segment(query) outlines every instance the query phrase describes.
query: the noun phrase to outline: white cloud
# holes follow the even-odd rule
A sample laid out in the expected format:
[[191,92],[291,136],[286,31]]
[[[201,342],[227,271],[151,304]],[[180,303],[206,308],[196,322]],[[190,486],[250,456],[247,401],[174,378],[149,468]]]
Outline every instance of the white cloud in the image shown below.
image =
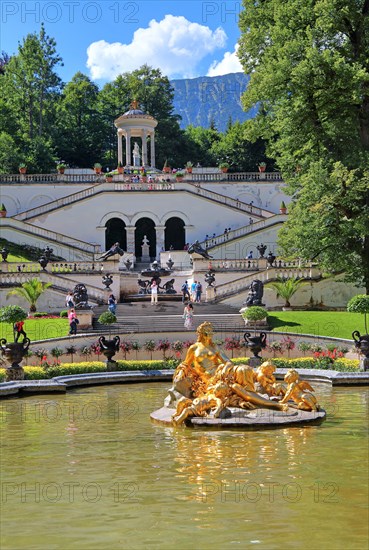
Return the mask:
[[169,77],[187,77],[196,76],[197,66],[207,55],[212,53],[217,49],[224,48],[227,36],[221,26],[213,32],[209,27],[188,21],[184,16],[178,16],[166,15],[161,21],[151,20],[148,27],[136,29],[131,44],[115,43],[109,43],[104,40],[91,43],[87,50],[87,66],[90,70],[92,79],[113,79],[120,73],[134,70],[145,64],[156,68],[160,68],[163,74]]
[[226,74],[239,72],[243,72],[243,69],[238,57],[237,58],[237,53],[239,46],[237,43],[233,52],[225,52],[223,59],[219,62],[214,61],[209,68],[207,76],[217,76]]

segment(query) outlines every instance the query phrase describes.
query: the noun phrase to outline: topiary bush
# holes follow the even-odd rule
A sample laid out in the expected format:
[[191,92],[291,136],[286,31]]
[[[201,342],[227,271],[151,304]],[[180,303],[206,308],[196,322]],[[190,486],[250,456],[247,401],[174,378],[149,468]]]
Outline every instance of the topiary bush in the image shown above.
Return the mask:
[[247,320],[253,322],[259,321],[265,319],[268,315],[268,313],[266,309],[260,306],[250,306],[242,312],[242,317]]
[[366,315],[369,314],[369,295],[357,295],[350,299],[347,305],[347,312],[359,313],[364,314],[364,324],[366,333],[368,333],[367,320]]

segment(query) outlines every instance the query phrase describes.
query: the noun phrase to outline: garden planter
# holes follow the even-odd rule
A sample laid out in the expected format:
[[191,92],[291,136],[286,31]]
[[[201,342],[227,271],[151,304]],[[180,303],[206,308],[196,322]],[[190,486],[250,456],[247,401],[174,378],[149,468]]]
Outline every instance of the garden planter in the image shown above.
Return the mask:
[[116,363],[115,362],[112,358],[119,350],[120,342],[120,338],[119,336],[115,336],[112,340],[106,340],[104,336],[100,336],[99,341],[98,339],[99,343],[102,353],[107,359],[107,363],[112,362]]
[[23,368],[19,364],[23,359],[25,354],[29,348],[30,342],[29,338],[25,338],[22,342],[7,343],[7,339],[3,338],[0,341],[0,346],[3,354],[6,358],[10,364],[10,366],[6,368],[6,381],[20,380],[24,380],[24,372]]

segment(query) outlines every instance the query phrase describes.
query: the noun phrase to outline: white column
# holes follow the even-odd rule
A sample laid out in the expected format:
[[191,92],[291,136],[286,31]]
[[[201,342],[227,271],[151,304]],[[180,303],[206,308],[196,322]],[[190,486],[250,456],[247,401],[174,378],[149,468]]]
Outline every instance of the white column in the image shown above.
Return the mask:
[[163,248],[164,250],[165,246],[165,226],[156,225],[155,229],[156,231],[156,258],[160,258],[161,249]]
[[126,226],[127,246],[127,252],[132,254],[135,255],[135,233],[136,227],[134,226]]
[[130,130],[126,130],[126,164],[127,166],[131,166],[132,165],[131,150],[131,132]]
[[155,134],[154,130],[151,134],[150,149],[150,155],[151,159],[150,162],[150,166],[153,168],[155,168]]
[[146,130],[143,130],[142,133],[142,164],[143,166],[147,166],[147,134]]
[[123,162],[122,153],[122,133],[123,133],[121,129],[118,129],[117,133],[118,145],[118,164]]

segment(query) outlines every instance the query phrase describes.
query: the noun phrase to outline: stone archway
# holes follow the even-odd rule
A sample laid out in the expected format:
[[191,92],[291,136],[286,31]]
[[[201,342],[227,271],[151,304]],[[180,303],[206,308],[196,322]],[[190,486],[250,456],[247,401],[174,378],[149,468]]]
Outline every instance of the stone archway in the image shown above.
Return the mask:
[[136,258],[141,258],[142,254],[142,244],[145,235],[149,243],[150,256],[152,261],[156,258],[156,233],[155,224],[153,220],[147,217],[143,217],[138,220],[135,225],[136,229],[135,234],[135,254]]
[[118,218],[112,218],[107,221],[105,225],[106,229],[105,234],[105,250],[108,250],[115,242],[119,242],[121,247],[125,252],[127,249],[127,243],[126,226],[125,222]]
[[185,222],[181,218],[177,217],[171,217],[166,221],[165,226],[165,250],[169,250],[171,246],[176,250],[183,250],[186,243],[185,240]]

